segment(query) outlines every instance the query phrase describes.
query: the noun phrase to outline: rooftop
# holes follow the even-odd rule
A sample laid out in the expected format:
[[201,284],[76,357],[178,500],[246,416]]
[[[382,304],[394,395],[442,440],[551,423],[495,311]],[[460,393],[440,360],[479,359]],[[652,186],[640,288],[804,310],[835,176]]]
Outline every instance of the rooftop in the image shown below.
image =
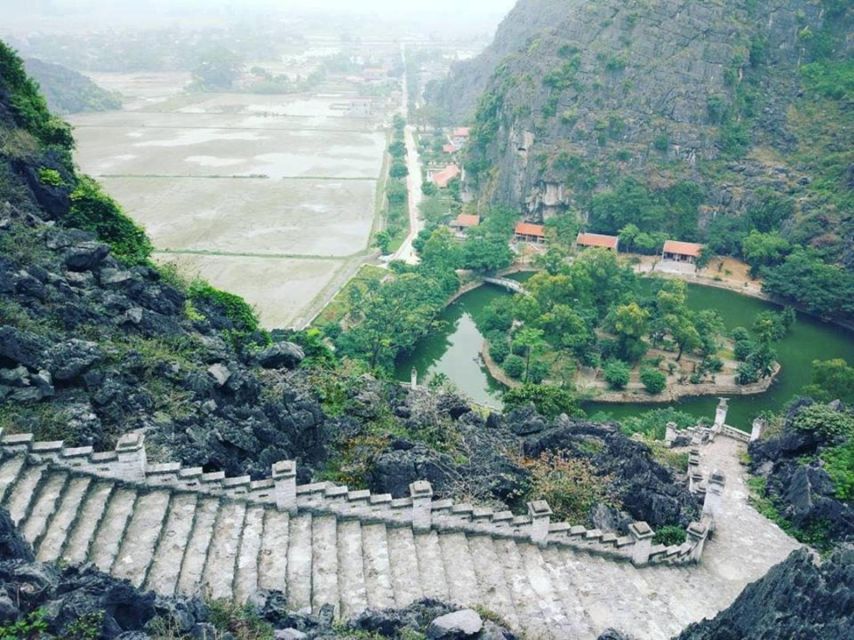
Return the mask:
[[616,250],[618,245],[619,238],[616,236],[592,233],[579,233],[576,241],[578,245],[590,247],[598,247],[612,249]]
[[469,227],[478,226],[480,222],[480,216],[471,214],[459,214],[453,223],[454,226],[465,227]]
[[455,164],[450,164],[440,171],[435,173],[431,176],[431,180],[439,187],[446,188],[449,182],[460,175],[460,168]]
[[453,130],[452,136],[457,137],[468,137],[470,134],[470,127],[458,127]]
[[671,240],[667,240],[664,244],[663,251],[665,253],[695,257],[699,257],[704,245],[696,243]]
[[518,222],[515,228],[515,233],[518,235],[545,237],[545,229],[543,225],[536,224],[525,222]]

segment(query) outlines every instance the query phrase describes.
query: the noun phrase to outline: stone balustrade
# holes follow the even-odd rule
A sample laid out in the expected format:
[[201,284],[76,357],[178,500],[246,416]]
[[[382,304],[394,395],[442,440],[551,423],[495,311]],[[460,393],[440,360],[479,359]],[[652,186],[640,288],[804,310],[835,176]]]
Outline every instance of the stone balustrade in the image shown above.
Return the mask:
[[275,506],[278,510],[294,514],[306,512],[356,519],[362,522],[379,522],[392,526],[409,526],[418,531],[456,531],[531,542],[541,546],[561,546],[641,566],[652,564],[698,562],[720,500],[724,478],[715,478],[704,511],[704,522],[692,523],[688,530],[688,540],[677,548],[652,545],[654,531],[644,522],[634,522],[627,537],[564,522],[552,522],[552,511],[547,502],[540,500],[529,503],[527,515],[515,515],[509,511],[495,511],[446,500],[434,500],[432,487],[426,480],[412,483],[409,497],[394,498],[389,494],[375,494],[325,482],[297,485],[296,461],[279,461],[272,466],[270,479],[253,480],[248,476],[228,477],[222,472],[206,472],[200,467],[184,467],[178,463],[149,464],[146,458],[143,435],[138,433],[125,434],[120,438],[114,451],[95,452],[92,447],[65,447],[62,442],[36,442],[32,434],[3,435],[0,431],[0,455],[28,455],[37,461],[59,466],[76,473],[181,492],[203,493]]

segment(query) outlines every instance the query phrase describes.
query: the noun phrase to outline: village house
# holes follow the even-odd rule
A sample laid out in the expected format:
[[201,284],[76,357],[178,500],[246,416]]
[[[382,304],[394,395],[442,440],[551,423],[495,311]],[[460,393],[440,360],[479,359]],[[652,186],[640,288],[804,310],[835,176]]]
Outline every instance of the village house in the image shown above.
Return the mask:
[[454,164],[450,164],[439,171],[430,173],[429,179],[439,188],[446,188],[451,181],[461,175],[461,171],[458,165]]
[[447,154],[451,155],[455,153],[459,150],[457,146],[450,142],[445,144],[442,148],[443,152]]
[[618,249],[619,238],[616,236],[601,234],[580,232],[577,236],[576,241],[576,248],[584,248],[588,247],[603,248],[617,253]]
[[450,138],[451,143],[458,149],[462,147],[467,141],[469,137],[470,133],[470,127],[456,127],[452,132]]
[[447,225],[459,236],[464,236],[467,230],[472,227],[478,226],[480,222],[480,216],[475,214],[460,214]]
[[695,264],[697,260],[700,256],[703,248],[703,244],[670,240],[667,240],[664,244],[662,255],[662,259],[666,261],[682,262],[684,263]]
[[514,237],[516,241],[541,244],[545,242],[545,227],[542,225],[525,222],[518,222],[515,228]]

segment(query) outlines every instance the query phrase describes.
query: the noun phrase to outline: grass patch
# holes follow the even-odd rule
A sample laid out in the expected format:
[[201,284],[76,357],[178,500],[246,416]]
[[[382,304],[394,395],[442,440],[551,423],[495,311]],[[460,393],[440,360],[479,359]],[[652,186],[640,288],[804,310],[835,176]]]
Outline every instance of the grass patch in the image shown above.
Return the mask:
[[371,265],[363,265],[344,287],[334,297],[313,322],[313,326],[320,328],[332,324],[340,324],[349,314],[351,310],[361,297],[370,290],[376,288],[383,279],[390,274],[387,270]]

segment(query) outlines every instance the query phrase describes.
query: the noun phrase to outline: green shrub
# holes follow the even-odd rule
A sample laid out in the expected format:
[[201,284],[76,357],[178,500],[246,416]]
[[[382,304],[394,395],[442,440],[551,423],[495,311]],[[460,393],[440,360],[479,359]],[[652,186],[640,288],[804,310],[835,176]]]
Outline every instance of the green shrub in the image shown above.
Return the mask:
[[27,640],[31,638],[37,638],[41,637],[42,633],[47,631],[48,625],[45,619],[45,613],[43,609],[37,609],[26,617],[4,626],[0,626],[0,640]]
[[194,305],[207,304],[221,308],[236,330],[242,333],[251,333],[259,330],[259,323],[256,313],[248,303],[240,297],[234,294],[216,289],[206,282],[199,279],[190,284],[188,293],[191,301]]
[[626,387],[630,380],[630,369],[627,364],[619,360],[611,360],[606,365],[604,369],[604,378],[612,389],[622,389]]
[[101,240],[109,244],[115,257],[128,264],[138,264],[145,263],[152,252],[153,248],[143,229],[126,216],[116,202],[101,190],[97,182],[86,176],[79,178],[77,186],[71,195],[71,209],[63,222],[68,226],[75,227],[95,232]]
[[497,363],[503,363],[510,353],[510,347],[507,341],[503,339],[490,342],[489,351],[490,357]]
[[642,368],[640,375],[640,379],[646,390],[653,395],[661,393],[666,387],[667,382],[667,378],[665,374],[657,369],[651,368]]
[[813,404],[800,410],[793,420],[793,426],[797,429],[803,431],[812,431],[828,437],[841,436],[854,437],[854,415],[845,411],[838,411],[825,404]]
[[679,545],[685,542],[686,538],[686,531],[680,527],[671,525],[667,525],[657,530],[653,538],[653,544],[662,544],[666,546]]
[[836,497],[847,501],[854,499],[854,437],[846,443],[823,451],[820,455],[825,470],[831,478],[834,484]]
[[517,379],[523,375],[525,371],[525,361],[520,355],[512,354],[507,356],[503,362],[503,367],[506,373],[511,377]]
[[562,414],[583,416],[584,412],[580,408],[575,395],[570,389],[544,384],[526,384],[521,387],[507,390],[503,395],[504,409],[509,410],[532,403],[540,414],[550,418],[556,417]]
[[48,168],[40,168],[38,172],[40,182],[43,184],[57,187],[63,184],[62,176],[57,170]]

